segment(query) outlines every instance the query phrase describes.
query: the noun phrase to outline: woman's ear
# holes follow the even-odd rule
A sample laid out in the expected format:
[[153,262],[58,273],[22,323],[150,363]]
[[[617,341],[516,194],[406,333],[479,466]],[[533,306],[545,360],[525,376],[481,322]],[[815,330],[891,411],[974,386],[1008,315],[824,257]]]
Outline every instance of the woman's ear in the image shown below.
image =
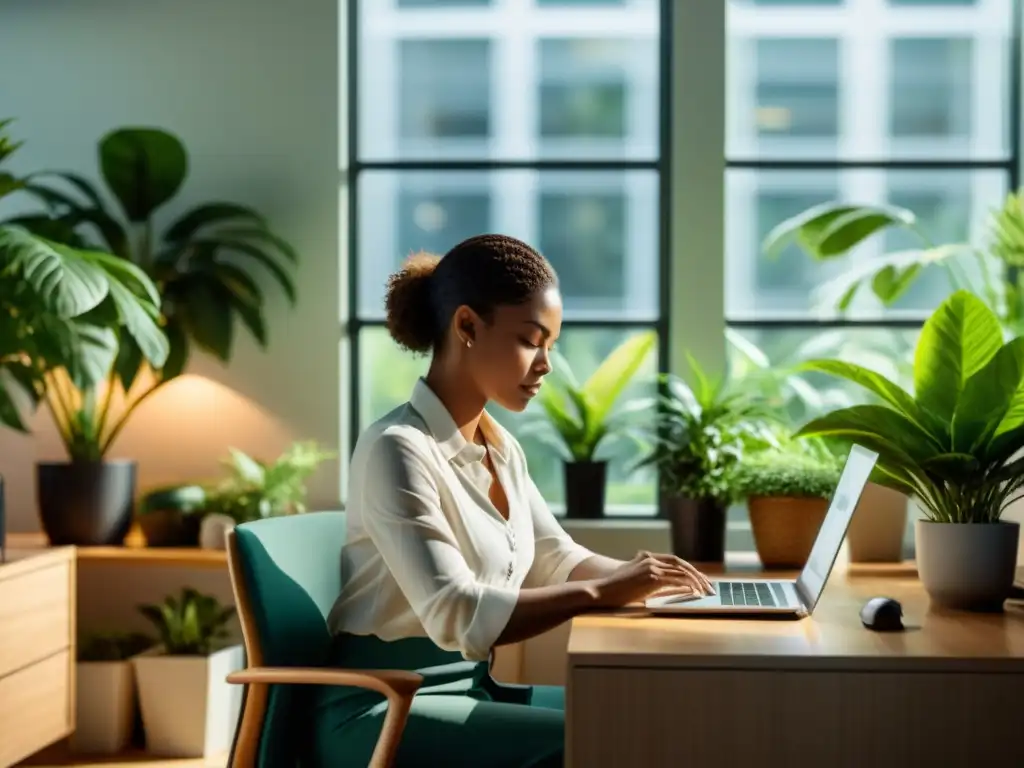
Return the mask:
[[471,346],[475,342],[477,337],[476,330],[478,319],[475,313],[469,307],[461,306],[456,311],[453,322],[456,335],[461,346]]

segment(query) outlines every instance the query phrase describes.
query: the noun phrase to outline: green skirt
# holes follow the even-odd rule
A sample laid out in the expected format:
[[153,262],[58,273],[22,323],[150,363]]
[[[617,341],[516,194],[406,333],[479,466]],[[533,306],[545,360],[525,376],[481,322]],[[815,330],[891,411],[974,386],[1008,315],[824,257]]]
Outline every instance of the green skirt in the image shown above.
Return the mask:
[[[489,662],[466,662],[460,654],[439,649],[426,637],[387,642],[371,636],[340,635],[335,641],[330,666],[353,669],[396,669],[416,671],[425,679],[416,696],[401,741],[396,768],[553,768],[564,765],[564,688],[548,686],[523,686],[498,683],[489,674]],[[317,687],[312,707],[311,763],[316,766],[367,766],[383,724],[387,706],[383,696],[374,692],[347,687]]]

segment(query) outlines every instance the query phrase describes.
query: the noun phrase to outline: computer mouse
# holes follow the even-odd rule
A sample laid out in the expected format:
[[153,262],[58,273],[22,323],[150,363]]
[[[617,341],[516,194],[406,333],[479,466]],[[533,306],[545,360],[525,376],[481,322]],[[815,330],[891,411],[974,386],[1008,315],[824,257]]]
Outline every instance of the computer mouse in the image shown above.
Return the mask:
[[860,614],[861,620],[864,626],[872,631],[887,632],[900,631],[904,629],[902,618],[902,606],[896,599],[885,597],[875,597],[868,600],[862,608]]

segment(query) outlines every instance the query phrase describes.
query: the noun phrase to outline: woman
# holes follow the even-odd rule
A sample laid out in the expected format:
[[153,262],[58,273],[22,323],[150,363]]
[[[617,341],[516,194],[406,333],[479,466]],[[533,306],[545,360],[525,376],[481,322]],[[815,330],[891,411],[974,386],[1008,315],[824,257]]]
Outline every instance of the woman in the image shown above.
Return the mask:
[[[333,664],[351,668],[395,668],[419,671],[425,678],[403,734],[398,766],[483,766],[490,768],[562,765],[565,696],[561,688],[502,685],[490,678],[488,660],[494,647],[534,637],[587,610],[619,607],[665,589],[703,594],[712,590],[707,578],[674,556],[642,553],[628,563],[597,555],[572,541],[555,520],[529,476],[523,448],[483,410],[490,400],[511,411],[523,411],[551,369],[549,353],[560,332],[562,307],[556,275],[548,262],[525,243],[501,235],[482,235],[458,244],[441,259],[425,254],[413,255],[389,281],[386,300],[387,326],[396,343],[414,353],[433,353],[428,374],[415,385],[410,400],[368,428],[358,439],[351,464],[347,543],[342,554],[343,591],[329,618],[337,639]],[[378,695],[343,689],[323,692],[315,718],[317,762],[326,765],[344,755],[352,766],[367,764],[386,710]]]

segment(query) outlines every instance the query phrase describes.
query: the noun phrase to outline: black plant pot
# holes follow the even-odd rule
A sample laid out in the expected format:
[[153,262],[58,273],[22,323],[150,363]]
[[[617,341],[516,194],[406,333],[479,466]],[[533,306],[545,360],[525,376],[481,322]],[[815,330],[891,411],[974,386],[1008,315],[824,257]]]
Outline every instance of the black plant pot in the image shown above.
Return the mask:
[[675,496],[668,496],[663,499],[665,513],[670,522],[672,548],[674,554],[683,559],[697,563],[724,563],[725,548],[726,506],[712,499],[697,499]]
[[566,517],[574,519],[597,519],[603,517],[604,511],[607,465],[606,461],[591,461],[587,462],[564,462],[564,470]]
[[133,521],[137,462],[116,460],[99,462],[39,462],[36,471],[38,505],[43,528],[53,546],[71,545],[86,546],[123,545]]
[[154,509],[138,516],[140,526],[148,547],[198,547],[202,515],[196,512],[188,513],[173,509]]

